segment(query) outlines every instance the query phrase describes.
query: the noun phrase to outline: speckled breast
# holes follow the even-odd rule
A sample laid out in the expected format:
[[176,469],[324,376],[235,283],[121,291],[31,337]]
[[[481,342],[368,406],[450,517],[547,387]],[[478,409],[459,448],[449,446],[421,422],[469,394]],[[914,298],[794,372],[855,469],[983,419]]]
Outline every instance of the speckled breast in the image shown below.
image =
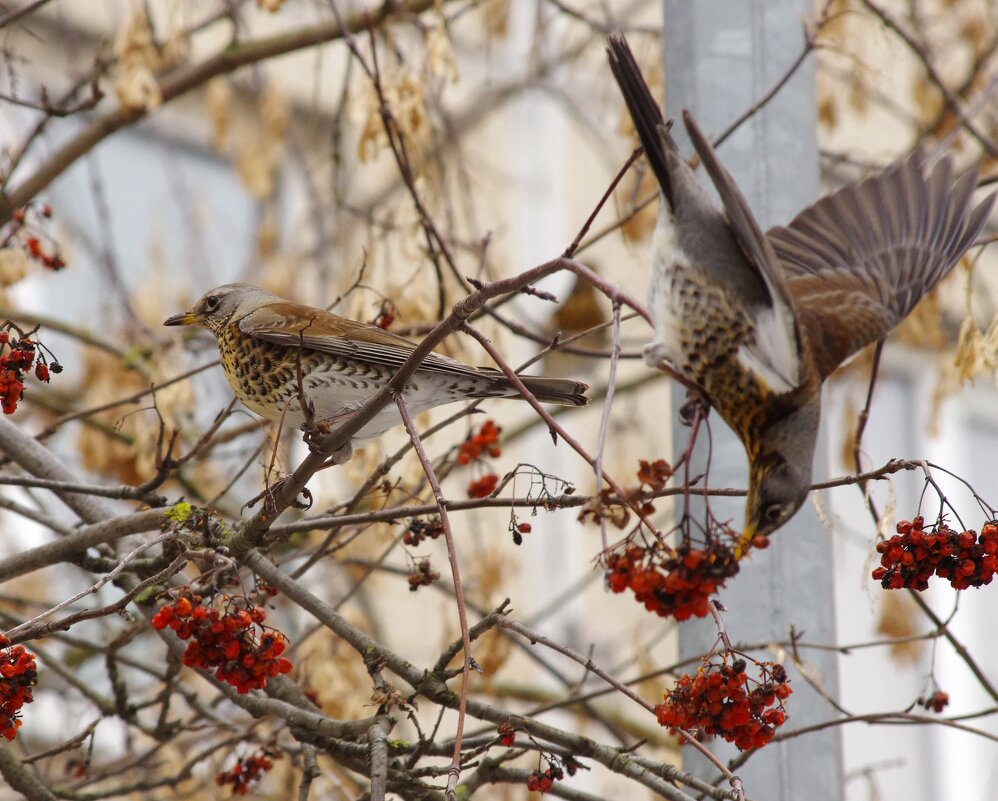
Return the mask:
[[754,335],[754,327],[739,304],[732,303],[726,288],[689,279],[688,270],[675,270],[672,276],[670,336],[674,343],[669,349],[675,356],[675,366],[683,375],[703,388],[711,404],[719,414],[744,440],[751,430],[757,429],[765,422],[762,418],[766,404],[761,383],[738,359],[738,349]]
[[344,358],[306,348],[294,348],[267,342],[244,334],[234,323],[219,332],[219,350],[224,371],[236,397],[251,410],[271,420],[279,420],[284,413],[287,422],[297,424],[301,422],[298,379],[299,365],[301,373],[301,388],[314,405],[318,419],[337,416],[357,408],[390,378],[390,371],[382,366]]

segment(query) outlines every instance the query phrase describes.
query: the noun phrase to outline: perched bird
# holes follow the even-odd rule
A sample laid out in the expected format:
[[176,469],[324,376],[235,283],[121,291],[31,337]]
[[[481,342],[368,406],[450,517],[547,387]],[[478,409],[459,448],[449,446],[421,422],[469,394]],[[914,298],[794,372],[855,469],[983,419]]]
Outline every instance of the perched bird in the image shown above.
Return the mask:
[[[343,318],[326,311],[288,301],[264,289],[240,283],[222,285],[206,293],[189,312],[169,317],[165,326],[199,325],[215,334],[224,371],[234,394],[246,407],[265,418],[296,426],[306,422],[299,396],[299,368],[303,393],[314,409],[315,420],[335,424],[348,418],[389,381],[416,346],[409,340],[375,326]],[[412,415],[452,402],[484,398],[522,397],[506,376],[498,370],[472,367],[441,355],[432,354],[423,361],[406,386],[403,396]],[[525,386],[539,401],[568,406],[584,406],[590,401],[584,394],[587,384],[564,379],[520,376]],[[371,439],[402,422],[395,404],[387,405],[351,439],[350,447]]]
[[930,169],[919,152],[854,185],[836,191],[800,212],[786,227],[776,227],[763,234],[741,192],[688,112],[682,118],[694,147],[720,197],[724,210],[717,208],[682,157],[623,35],[611,34],[608,40],[609,62],[661,191],[661,203],[652,246],[653,262],[649,304],[656,334],[643,355],[650,366],[668,365],[697,387],[742,440],[749,462],[749,481],[742,549],[757,535],[767,536],[788,521],[803,503],[809,491],[819,418],[822,382],[848,357],[891,331],[960,259],[984,226],[994,200],[993,194],[975,207],[970,203],[977,176],[974,170],[954,180],[952,160],[944,158]]

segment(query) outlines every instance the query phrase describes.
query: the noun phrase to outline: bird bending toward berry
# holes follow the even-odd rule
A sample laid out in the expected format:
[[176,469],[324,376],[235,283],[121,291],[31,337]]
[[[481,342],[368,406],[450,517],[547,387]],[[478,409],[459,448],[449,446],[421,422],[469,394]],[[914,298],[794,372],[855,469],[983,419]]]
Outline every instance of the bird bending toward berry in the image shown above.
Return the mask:
[[653,264],[649,300],[655,335],[644,352],[650,366],[667,365],[696,386],[741,439],[749,460],[749,485],[740,554],[755,536],[768,536],[797,513],[810,488],[823,382],[850,355],[887,335],[952,268],[974,242],[990,214],[994,193],[975,206],[970,202],[977,180],[976,169],[954,179],[952,159],[943,158],[930,168],[919,152],[858,183],[838,190],[803,210],[787,225],[763,233],[736,184],[688,112],[682,118],[695,150],[721,199],[723,210],[715,205],[684,160],[622,34],[609,35],[608,57],[662,196],[652,247]]
[[[389,381],[416,347],[411,341],[378,327],[338,316],[324,310],[288,301],[264,289],[240,283],[222,285],[206,293],[189,312],[172,316],[163,323],[168,326],[195,325],[206,328],[215,335],[224,372],[236,397],[252,411],[268,419],[300,427],[305,421],[298,385],[314,411],[315,420],[335,424],[348,418]],[[473,367],[436,353],[426,358],[408,382],[402,395],[412,415],[452,402],[488,398],[523,398],[509,379],[500,370]],[[586,384],[566,379],[519,376],[526,388],[540,402],[579,407],[587,405]],[[345,462],[354,446],[376,437],[402,422],[398,409],[392,404],[385,407],[352,438],[348,451],[337,459]]]

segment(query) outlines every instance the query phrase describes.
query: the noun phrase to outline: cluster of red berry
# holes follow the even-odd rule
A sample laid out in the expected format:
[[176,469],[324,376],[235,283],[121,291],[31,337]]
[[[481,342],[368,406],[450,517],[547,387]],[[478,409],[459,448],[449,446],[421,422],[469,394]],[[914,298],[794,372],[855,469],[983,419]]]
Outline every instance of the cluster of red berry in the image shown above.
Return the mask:
[[[14,225],[14,233],[17,239],[22,240],[24,249],[30,257],[45,267],[55,271],[67,266],[57,251],[46,251],[39,237],[35,234],[24,235],[33,227],[28,225],[28,217],[26,209],[22,208],[14,211],[11,218]],[[46,204],[37,209],[41,217],[47,220],[52,218],[52,208]]]
[[226,602],[224,611],[206,604],[200,595],[185,593],[172,603],[165,605],[152,617],[151,624],[159,630],[169,627],[183,640],[191,639],[182,657],[182,663],[189,667],[215,670],[215,677],[232,685],[243,695],[253,689],[262,689],[271,677],[290,672],[292,663],[281,655],[288,645],[284,635],[261,625],[267,614],[262,607],[238,608],[230,598]]
[[264,750],[260,750],[250,756],[239,758],[233,767],[216,775],[215,780],[218,786],[232,785],[232,795],[244,795],[248,792],[250,785],[260,780],[265,773],[273,767],[272,754]]
[[254,581],[256,594],[263,599],[274,597],[279,593],[278,589],[261,577],[254,575]]
[[628,589],[634,591],[636,601],[644,604],[647,609],[663,617],[673,616],[678,621],[709,615],[709,598],[740,568],[730,547],[718,543],[712,543],[702,550],[685,543],[674,549],[665,549],[661,546],[644,547],[637,545],[628,546],[624,552],[611,554],[607,560],[609,586],[613,592],[620,593]]
[[496,473],[487,473],[478,479],[472,480],[467,487],[467,493],[469,497],[475,499],[488,497],[495,489],[498,484],[499,478]]
[[560,766],[549,766],[547,770],[543,772],[536,770],[529,775],[526,785],[528,791],[544,793],[548,792],[552,787],[555,781],[563,780],[564,776],[564,772]]
[[[544,793],[550,790],[555,782],[563,779],[566,772],[571,776],[575,775],[579,769],[585,769],[584,765],[573,757],[569,756],[563,756],[559,757],[543,751],[541,755],[549,767],[543,773],[539,768],[531,773],[527,780],[527,789],[532,792]],[[516,731],[510,722],[504,722],[498,726],[499,741],[506,747],[512,747],[516,740]]]
[[536,770],[530,774],[526,784],[528,791],[544,793],[550,790],[555,782],[564,779],[566,773],[570,776],[574,776],[580,768],[584,768],[583,764],[570,756],[556,757],[546,751],[543,756],[549,767],[544,771]]
[[984,525],[979,536],[972,530],[957,532],[941,522],[926,530],[923,517],[919,516],[910,521],[902,520],[896,526],[897,534],[886,541],[877,544],[876,549],[881,555],[881,566],[872,571],[872,577],[880,582],[884,589],[910,588],[920,591],[927,589],[929,579],[934,575],[947,579],[956,590],[989,585],[998,569],[998,522],[993,521]]
[[46,383],[50,380],[50,372],[57,373],[62,372],[62,366],[54,360],[49,366],[37,347],[38,343],[26,337],[11,339],[9,331],[0,329],[0,407],[5,414],[13,414],[23,394],[25,377],[34,364],[35,378]]
[[4,637],[0,635],[0,735],[9,741],[14,739],[21,725],[20,710],[23,705],[33,701],[32,689],[37,682],[37,672],[34,654],[28,651],[21,645],[10,646]]
[[439,515],[425,520],[418,518],[412,518],[402,538],[404,544],[410,546],[418,546],[426,539],[436,539],[443,534],[443,527]]
[[45,267],[54,271],[59,270],[66,266],[64,261],[58,253],[54,251],[50,252],[45,251],[38,236],[28,236],[25,241],[25,248],[30,256]]
[[[484,455],[495,458],[501,455],[501,448],[499,442],[501,428],[491,420],[486,420],[480,427],[477,432],[472,432],[458,448],[457,462],[461,465],[466,465],[482,459]],[[469,498],[485,498],[493,492],[498,484],[499,478],[495,472],[489,472],[477,479],[472,480],[468,485],[467,492]]]
[[429,559],[423,559],[413,567],[408,576],[409,590],[415,592],[422,586],[430,586],[440,578],[440,574],[432,569],[431,564]]
[[745,659],[738,659],[731,663],[708,663],[701,667],[695,676],[684,674],[656,710],[658,722],[674,731],[680,728],[694,735],[697,739],[717,735],[734,744],[741,750],[763,747],[772,739],[776,729],[786,721],[784,701],[792,693],[785,670],[780,663],[757,663],[761,678],[750,690]]
[[500,742],[506,747],[510,747],[514,745],[516,738],[516,732],[512,724],[508,722],[504,722],[498,726],[497,730],[500,738]]
[[949,694],[940,690],[938,690],[930,696],[919,698],[917,703],[926,709],[934,712],[940,714],[949,703]]
[[489,419],[484,421],[477,433],[472,432],[459,447],[457,460],[459,465],[466,465],[481,458],[483,451],[489,456],[495,458],[501,455],[501,448],[499,444],[501,429],[495,422]]

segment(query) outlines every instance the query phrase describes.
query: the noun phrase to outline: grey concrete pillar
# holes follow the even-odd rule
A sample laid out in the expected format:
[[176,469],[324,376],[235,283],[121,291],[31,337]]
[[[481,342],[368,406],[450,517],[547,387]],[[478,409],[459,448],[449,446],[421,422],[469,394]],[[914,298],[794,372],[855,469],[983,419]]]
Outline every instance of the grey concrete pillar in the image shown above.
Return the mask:
[[[667,117],[678,118],[681,109],[688,107],[708,136],[716,135],[772,88],[803,48],[802,19],[813,11],[811,2],[800,0],[665,0],[664,58]],[[726,625],[733,642],[787,641],[792,626],[810,642],[835,643],[831,536],[818,521],[809,502],[790,523],[774,535],[770,549],[756,552],[742,564],[742,571],[719,596],[727,608]],[[738,130],[719,150],[720,157],[734,175],[763,228],[785,222],[819,195],[813,62],[808,62],[766,107]],[[840,801],[844,797],[839,729],[834,728],[766,747],[735,772],[744,780],[748,796],[759,801]],[[716,487],[746,487],[748,467],[741,444],[715,413],[710,417],[714,443],[709,483]],[[790,654],[784,655],[794,692],[789,701],[790,718],[784,730],[829,720],[836,713],[790,665]],[[683,656],[704,653],[717,637],[712,620],[680,625],[680,649]],[[803,652],[829,693],[837,696],[836,656],[812,650]],[[743,501],[711,500],[716,515],[729,518],[740,531],[743,521]],[[685,767],[702,776],[715,776],[717,770],[686,748]],[[711,748],[725,759],[738,754],[734,747],[715,740]],[[820,440],[816,457],[816,478],[824,473],[825,449]],[[689,430],[676,423],[676,449],[685,444]],[[706,437],[701,437],[699,455],[701,470],[706,456]],[[773,653],[753,653],[757,659],[773,660]],[[682,124],[673,129],[684,148]],[[685,398],[678,390],[673,398],[678,405]]]

